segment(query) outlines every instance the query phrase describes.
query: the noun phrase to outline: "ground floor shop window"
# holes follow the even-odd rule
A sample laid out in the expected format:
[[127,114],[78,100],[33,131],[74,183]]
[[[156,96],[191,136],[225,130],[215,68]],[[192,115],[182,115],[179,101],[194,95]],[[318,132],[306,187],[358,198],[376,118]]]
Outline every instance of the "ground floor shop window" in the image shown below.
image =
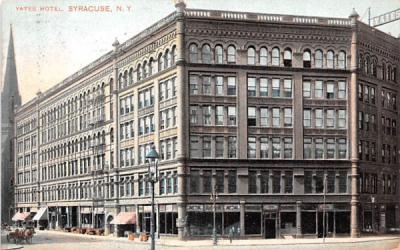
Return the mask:
[[316,212],[303,212],[301,213],[302,229],[302,234],[315,234],[316,232],[316,223],[315,225],[316,217]]
[[224,214],[224,218],[223,222],[224,226],[224,233],[225,235],[229,235],[230,229],[233,228],[235,233],[237,233],[239,228],[240,228],[240,213],[238,212],[225,212]]
[[296,234],[297,229],[296,228],[296,212],[281,212],[280,214],[281,234],[288,234],[292,235]]
[[[213,213],[211,212],[189,212],[188,215],[188,219],[189,229],[190,235],[212,235],[213,229]],[[222,217],[223,217],[221,212],[217,212],[216,215],[216,226],[217,234],[221,234],[222,230]]]
[[335,216],[336,232],[337,233],[341,233],[346,234],[350,233],[350,212],[336,212]]
[[159,217],[159,233],[164,234],[177,234],[178,232],[178,230],[176,224],[176,220],[178,216],[179,215],[175,212],[160,212]]
[[261,212],[245,212],[245,234],[261,234]]
[[92,214],[81,214],[81,223],[84,224],[92,224]]

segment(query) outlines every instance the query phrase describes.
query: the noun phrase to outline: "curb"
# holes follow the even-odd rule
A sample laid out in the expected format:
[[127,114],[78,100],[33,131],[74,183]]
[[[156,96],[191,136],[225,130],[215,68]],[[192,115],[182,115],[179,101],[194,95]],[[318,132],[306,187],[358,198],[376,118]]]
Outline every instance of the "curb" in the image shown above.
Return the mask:
[[7,246],[1,245],[1,250],[8,250],[21,249],[25,247],[21,245],[11,246]]

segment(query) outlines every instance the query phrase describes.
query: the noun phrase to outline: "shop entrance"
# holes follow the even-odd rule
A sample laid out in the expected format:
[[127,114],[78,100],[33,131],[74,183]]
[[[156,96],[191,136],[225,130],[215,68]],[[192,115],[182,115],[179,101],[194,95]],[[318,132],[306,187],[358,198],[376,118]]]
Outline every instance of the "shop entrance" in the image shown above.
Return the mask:
[[272,239],[276,238],[276,218],[266,218],[264,222],[264,226],[265,238],[268,239]]

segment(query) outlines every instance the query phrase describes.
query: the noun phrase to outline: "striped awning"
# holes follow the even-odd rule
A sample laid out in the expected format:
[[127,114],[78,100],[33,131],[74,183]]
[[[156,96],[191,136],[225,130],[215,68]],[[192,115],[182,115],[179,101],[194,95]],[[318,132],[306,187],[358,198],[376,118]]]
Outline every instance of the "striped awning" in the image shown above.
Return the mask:
[[136,224],[136,214],[133,212],[120,212],[111,222],[111,224],[123,225],[130,224]]
[[12,221],[25,221],[29,219],[30,219],[30,217],[31,213],[29,212],[18,212],[12,217]]
[[48,215],[47,212],[48,208],[46,207],[41,207],[39,211],[37,213],[33,218],[32,220],[36,220],[36,221],[48,219]]

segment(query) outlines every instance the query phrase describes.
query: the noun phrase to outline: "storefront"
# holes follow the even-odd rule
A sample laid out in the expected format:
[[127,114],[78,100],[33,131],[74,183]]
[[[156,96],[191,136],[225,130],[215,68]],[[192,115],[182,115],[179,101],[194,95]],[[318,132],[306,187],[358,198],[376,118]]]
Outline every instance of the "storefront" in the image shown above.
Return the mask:
[[176,204],[168,204],[166,205],[159,205],[159,209],[158,220],[159,221],[158,226],[159,231],[158,229],[159,234],[178,234],[178,229],[176,224],[176,220],[178,217],[177,208]]

